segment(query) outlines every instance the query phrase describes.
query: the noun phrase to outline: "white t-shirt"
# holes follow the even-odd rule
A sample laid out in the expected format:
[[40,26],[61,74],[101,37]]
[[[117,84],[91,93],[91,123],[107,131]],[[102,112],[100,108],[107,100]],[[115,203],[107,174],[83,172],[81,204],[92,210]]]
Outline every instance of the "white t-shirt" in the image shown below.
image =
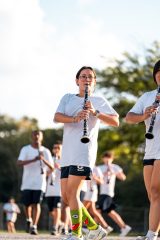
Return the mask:
[[[23,172],[22,181],[21,190],[42,190],[44,193],[46,189],[46,173],[48,169],[48,166],[41,161],[44,173],[45,174],[41,174],[40,161],[38,160],[36,161],[31,163],[23,166]],[[31,145],[27,145],[22,148],[19,155],[18,160],[22,161],[27,160],[31,160],[35,158],[35,157],[39,155],[38,149],[33,148]],[[53,160],[52,161],[52,156],[49,150],[43,146],[41,146],[40,149],[41,153],[42,151],[44,155],[44,157],[48,162],[52,164]]]
[[17,213],[20,213],[20,210],[17,204],[13,203],[12,204],[10,203],[5,203],[3,207],[3,209],[6,213],[6,219],[7,221],[11,221],[11,222],[15,223],[15,222],[17,218]]
[[100,185],[100,194],[110,195],[108,196],[113,197],[114,197],[115,193],[115,186],[116,178],[116,174],[121,172],[123,171],[121,167],[119,165],[115,164],[110,164],[110,168],[109,166],[110,172],[110,179],[108,184],[108,179],[107,175],[104,174],[108,169],[108,166],[104,164],[99,166],[102,172],[104,177],[104,183]]
[[[160,137],[160,112],[159,110],[156,116],[155,123],[153,128],[153,132],[154,138],[152,139],[146,139],[146,141],[145,154],[144,159],[160,159],[160,143],[159,145]],[[147,92],[142,95],[135,104],[130,111],[131,112],[133,112],[137,114],[143,114],[145,110],[147,107],[152,105],[155,101],[156,96],[157,92],[156,90],[152,90],[154,91]],[[146,126],[146,133],[148,130],[150,125],[151,119],[151,117],[148,118],[148,119],[144,121]]]
[[[47,180],[47,186],[45,195],[46,197],[61,196],[61,186],[60,182],[61,170],[59,168],[55,168],[53,172],[49,176]],[[54,166],[56,162],[57,163],[60,164],[61,160],[59,159],[55,159],[53,156],[53,162]],[[53,182],[53,185],[51,185],[51,182]]]
[[[64,126],[63,140],[62,151],[62,158],[61,165],[62,167],[71,165],[91,167],[92,169],[95,164],[97,151],[97,140],[100,121],[99,119],[91,115],[90,114],[88,121],[88,127],[90,142],[85,144],[80,141],[82,137],[83,133],[83,125],[84,121],[80,121],[79,123],[65,123]],[[70,116],[76,116],[78,112],[83,109],[84,99],[74,94],[66,94],[62,98],[58,107],[56,111],[57,112]],[[110,114],[118,115],[114,109],[111,106],[107,100],[101,97],[92,96],[88,98],[92,103],[95,109],[103,113]]]
[[[91,180],[87,180],[86,183],[87,181],[87,190],[84,197],[84,200],[89,201],[96,202],[98,197],[98,190],[97,183],[93,178],[92,176]],[[98,177],[101,178],[103,178],[103,175],[101,169],[97,167],[94,167],[92,173]]]

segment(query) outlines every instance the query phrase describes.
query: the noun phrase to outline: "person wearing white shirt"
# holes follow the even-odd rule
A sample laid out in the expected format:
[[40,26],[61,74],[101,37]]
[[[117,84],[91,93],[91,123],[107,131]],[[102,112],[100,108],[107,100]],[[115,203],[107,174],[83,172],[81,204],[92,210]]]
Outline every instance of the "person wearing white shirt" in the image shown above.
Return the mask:
[[20,214],[20,210],[18,206],[15,202],[15,199],[12,197],[10,197],[8,201],[8,202],[3,205],[3,211],[4,211],[6,215],[7,229],[9,233],[15,233],[16,231],[15,227],[15,223],[17,219],[17,214]]
[[121,216],[115,211],[116,207],[116,205],[114,202],[113,198],[115,194],[115,187],[116,179],[123,181],[127,178],[126,177],[124,173],[122,168],[118,165],[112,163],[114,159],[114,155],[113,152],[106,151],[102,156],[102,159],[104,164],[99,166],[103,174],[103,177],[104,181],[100,186],[100,193],[99,198],[96,204],[97,209],[98,209],[102,212],[107,214],[120,228],[121,233],[120,234],[121,238],[127,235],[131,229],[131,227],[126,224],[123,220]]
[[26,231],[34,235],[38,234],[37,230],[37,226],[41,212],[41,208],[40,203],[42,202],[43,198],[46,188],[46,176],[48,169],[53,170],[52,158],[51,153],[48,149],[42,146],[43,135],[42,131],[38,130],[33,130],[31,136],[31,144],[24,146],[21,150],[18,158],[18,162],[17,162],[19,166],[23,166],[23,172],[21,188],[22,194],[22,201],[25,207],[26,219],[27,223],[27,227]]
[[[68,203],[71,211],[72,227],[72,235],[68,238],[71,240],[83,239],[82,234],[82,223],[85,218],[87,226],[90,229],[88,239],[101,235],[101,239],[105,237],[106,231],[96,224],[96,223],[82,204],[79,197],[82,185],[86,178],[89,178],[92,170],[95,164],[97,151],[97,142],[100,120],[110,126],[118,126],[119,124],[118,114],[111,106],[107,100],[102,97],[94,96],[93,93],[96,83],[96,74],[92,67],[84,66],[76,73],[76,83],[80,91],[76,94],[65,94],[62,98],[54,116],[54,122],[64,123],[63,142],[62,148],[61,171],[61,184],[62,196],[65,202]],[[88,126],[87,137],[91,140],[87,143],[80,142],[85,128],[86,131],[86,124]]]
[[158,233],[160,229],[160,193],[159,189],[160,183],[159,171],[160,167],[160,143],[159,145],[160,139],[160,111],[158,111],[159,104],[160,100],[160,59],[155,64],[153,70],[153,79],[158,88],[157,90],[149,91],[143,94],[137,101],[130,111],[126,114],[126,122],[132,124],[136,124],[144,121],[146,128],[146,137],[149,134],[150,139],[146,138],[145,153],[143,161],[143,167],[144,165],[143,171],[145,186],[147,191],[150,202],[149,221],[149,229],[146,236],[140,236],[136,239],[144,240],[142,239],[151,240],[156,240],[158,237]]
[[52,150],[53,156],[54,171],[49,171],[48,173],[47,182],[47,186],[45,194],[45,196],[47,203],[50,215],[52,219],[52,229],[51,234],[53,235],[57,235],[58,233],[58,229],[60,225],[61,221],[61,190],[60,181],[61,169],[60,164],[61,160],[61,153],[62,145],[60,142],[56,142],[53,146]]
[[[85,193],[83,202],[84,206],[88,209],[89,213],[93,216],[97,223],[101,224],[102,227],[106,230],[107,234],[108,234],[113,231],[113,228],[108,225],[106,221],[105,221],[103,217],[96,208],[96,203],[98,199],[98,185],[103,184],[104,180],[103,179],[103,175],[101,169],[97,166],[96,165],[93,169],[92,173],[91,180],[86,181],[87,183],[87,190]],[[83,231],[85,230],[83,227]]]

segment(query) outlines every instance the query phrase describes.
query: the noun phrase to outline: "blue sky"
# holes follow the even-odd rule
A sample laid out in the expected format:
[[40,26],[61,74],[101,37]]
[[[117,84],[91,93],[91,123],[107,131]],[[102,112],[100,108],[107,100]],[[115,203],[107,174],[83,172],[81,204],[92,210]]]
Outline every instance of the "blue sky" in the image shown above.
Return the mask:
[[7,114],[18,119],[24,115],[37,118],[41,128],[51,128],[56,126],[52,122],[53,116],[60,99],[66,92],[78,92],[74,81],[76,73],[80,67],[87,64],[99,69],[103,69],[111,63],[113,59],[122,57],[122,53],[125,51],[142,55],[144,49],[150,47],[153,42],[160,39],[159,21],[160,19],[159,15],[160,3],[158,0],[135,0],[133,1],[125,0],[22,0],[0,0],[0,83],[1,87],[0,102],[0,114]]

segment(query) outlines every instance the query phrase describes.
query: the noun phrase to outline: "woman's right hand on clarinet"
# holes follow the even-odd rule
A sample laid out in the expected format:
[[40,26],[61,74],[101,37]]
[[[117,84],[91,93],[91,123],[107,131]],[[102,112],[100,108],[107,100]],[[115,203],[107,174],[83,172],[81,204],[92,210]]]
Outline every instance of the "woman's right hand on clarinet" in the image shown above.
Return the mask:
[[83,109],[82,111],[78,112],[77,116],[74,117],[75,121],[75,122],[79,122],[85,119],[88,119],[89,117],[89,110],[88,109],[86,110]]

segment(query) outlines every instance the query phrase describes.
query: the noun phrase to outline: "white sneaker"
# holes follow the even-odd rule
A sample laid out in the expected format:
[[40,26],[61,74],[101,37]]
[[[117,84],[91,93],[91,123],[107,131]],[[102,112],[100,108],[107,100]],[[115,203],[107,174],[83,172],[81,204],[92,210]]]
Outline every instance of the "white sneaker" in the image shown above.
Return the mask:
[[88,234],[85,238],[87,240],[99,240],[104,239],[107,235],[107,231],[100,226],[98,226],[98,229],[94,230],[90,230]]
[[109,226],[106,228],[105,229],[107,233],[107,235],[113,231],[113,228],[110,226]]
[[89,229],[84,227],[82,227],[82,234],[84,235],[88,235],[89,231]]
[[122,237],[126,236],[131,230],[132,228],[130,226],[126,225],[124,229],[123,227],[121,230],[121,232],[119,236]]
[[83,236],[81,237],[80,237],[73,235],[69,235],[60,239],[63,240],[84,240]]

